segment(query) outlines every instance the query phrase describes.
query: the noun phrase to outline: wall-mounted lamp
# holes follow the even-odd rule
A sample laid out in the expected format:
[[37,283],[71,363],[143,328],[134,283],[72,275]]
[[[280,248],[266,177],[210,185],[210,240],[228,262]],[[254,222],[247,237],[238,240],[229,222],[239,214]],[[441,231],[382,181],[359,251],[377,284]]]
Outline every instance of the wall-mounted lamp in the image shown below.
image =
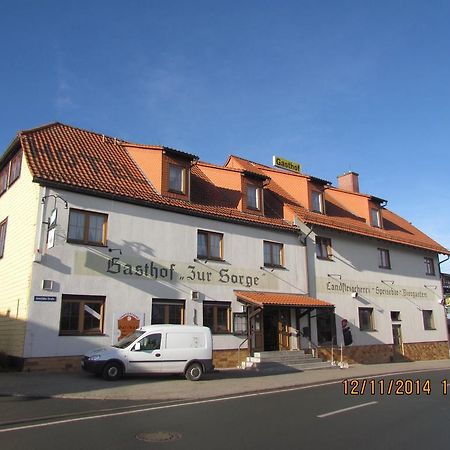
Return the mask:
[[115,248],[108,248],[108,250],[109,252],[118,251],[121,256],[122,254],[122,250],[118,248],[117,249]]
[[56,208],[56,203],[58,199],[62,201],[64,204],[64,208],[67,209],[68,209],[68,202],[64,199],[58,195],[55,195],[52,194],[42,197],[41,202],[43,204],[45,204],[47,199],[51,197],[54,198],[54,208]]
[[437,286],[433,285],[426,285],[425,283],[424,287],[428,289],[432,289],[436,290],[437,288]]
[[395,281],[393,280],[381,280],[382,283],[388,285],[394,285],[395,283]]
[[[268,268],[264,266],[260,266],[260,269],[264,271],[268,271],[269,270]],[[270,272],[273,272],[274,270],[274,268],[272,268],[271,267]]]
[[338,278],[340,281],[342,278],[343,277],[339,274],[327,274],[328,277],[334,278]]

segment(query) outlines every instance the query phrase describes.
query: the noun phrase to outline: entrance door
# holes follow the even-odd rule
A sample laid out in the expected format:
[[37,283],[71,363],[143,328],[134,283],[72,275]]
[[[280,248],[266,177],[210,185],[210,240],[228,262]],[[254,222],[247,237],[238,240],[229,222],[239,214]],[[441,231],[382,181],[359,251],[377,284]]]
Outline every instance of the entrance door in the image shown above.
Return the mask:
[[392,326],[393,338],[394,360],[396,358],[402,358],[403,356],[402,339],[401,329],[401,325],[399,324],[393,324]]
[[260,352],[264,350],[264,338],[262,318],[263,314],[261,310],[255,314],[254,315],[253,308],[250,312],[250,331],[251,347],[252,351]]
[[290,315],[290,308],[270,308],[265,307],[263,316],[264,326],[264,351],[272,351],[287,350],[290,348],[289,341]]
[[290,313],[290,309],[286,308],[286,309],[279,309],[278,328],[278,350],[289,350],[290,347],[289,343]]

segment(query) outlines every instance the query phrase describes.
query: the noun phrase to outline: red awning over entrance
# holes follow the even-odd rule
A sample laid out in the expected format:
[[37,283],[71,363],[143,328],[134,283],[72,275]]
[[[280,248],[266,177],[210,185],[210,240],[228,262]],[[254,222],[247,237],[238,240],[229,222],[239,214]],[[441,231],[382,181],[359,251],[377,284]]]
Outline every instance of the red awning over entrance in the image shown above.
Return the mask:
[[319,300],[315,298],[304,295],[287,293],[263,292],[259,291],[242,291],[234,290],[235,294],[240,301],[253,304],[262,307],[266,305],[269,306],[290,306],[295,307],[318,308],[333,308],[334,305],[325,301]]

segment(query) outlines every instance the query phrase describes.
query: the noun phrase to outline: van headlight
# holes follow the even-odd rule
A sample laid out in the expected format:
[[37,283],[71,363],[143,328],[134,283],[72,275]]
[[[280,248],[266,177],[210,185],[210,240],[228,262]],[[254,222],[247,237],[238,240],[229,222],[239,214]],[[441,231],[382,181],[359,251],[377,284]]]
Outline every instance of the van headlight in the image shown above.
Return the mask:
[[89,355],[88,360],[93,361],[99,360],[101,359],[101,355],[97,354],[95,355],[90,356]]

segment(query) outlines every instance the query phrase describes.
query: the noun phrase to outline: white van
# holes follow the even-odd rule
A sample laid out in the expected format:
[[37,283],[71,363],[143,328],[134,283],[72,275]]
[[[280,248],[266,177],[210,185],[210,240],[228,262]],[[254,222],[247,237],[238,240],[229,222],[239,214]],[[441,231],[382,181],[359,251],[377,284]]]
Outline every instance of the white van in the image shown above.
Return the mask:
[[202,326],[172,325],[162,324],[141,327],[128,336],[122,339],[115,345],[108,348],[101,348],[90,351],[84,357],[81,364],[84,370],[100,375],[107,380],[118,380],[125,374],[164,373],[171,374],[177,373],[184,374],[187,379],[194,381],[199,380],[204,372],[211,372],[214,368],[212,362],[212,338],[210,329]]

